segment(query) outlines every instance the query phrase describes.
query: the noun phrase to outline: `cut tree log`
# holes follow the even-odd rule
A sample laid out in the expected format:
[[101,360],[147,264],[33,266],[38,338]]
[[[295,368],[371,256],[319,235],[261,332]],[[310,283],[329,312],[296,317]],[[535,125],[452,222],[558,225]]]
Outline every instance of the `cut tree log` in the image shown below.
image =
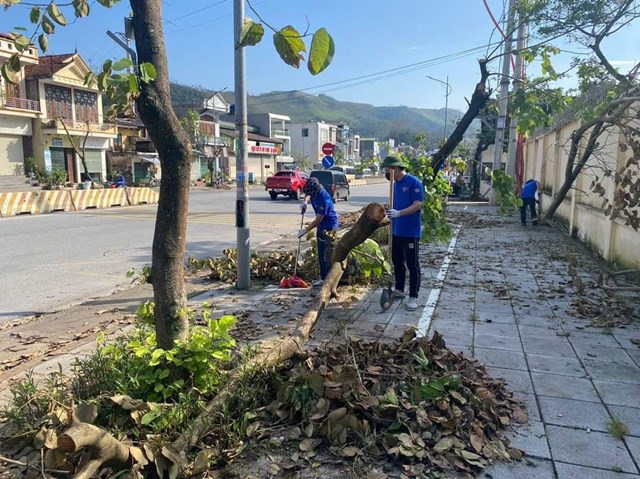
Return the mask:
[[[272,347],[263,349],[252,361],[256,368],[269,367],[279,364],[302,350],[313,328],[331,299],[337,297],[337,287],[346,267],[346,260],[351,250],[366,240],[376,229],[389,224],[384,206],[378,203],[371,203],[365,209],[355,225],[338,240],[334,246],[331,261],[331,266],[329,272],[317,297],[310,309],[298,322],[295,330],[289,335],[276,341]],[[228,400],[235,389],[244,379],[246,372],[242,370],[232,372],[230,380],[220,393],[208,403],[206,407],[176,441],[165,447],[172,451],[172,456],[183,458],[180,462],[184,463],[187,451],[196,444],[208,433],[211,422],[210,416],[218,410]]]

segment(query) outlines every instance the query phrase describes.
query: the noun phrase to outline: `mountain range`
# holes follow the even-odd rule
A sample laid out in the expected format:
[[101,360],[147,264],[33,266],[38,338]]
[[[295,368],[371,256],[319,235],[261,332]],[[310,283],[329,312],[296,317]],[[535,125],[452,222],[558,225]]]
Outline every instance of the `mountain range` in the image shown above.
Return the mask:
[[[329,123],[346,124],[362,137],[370,137],[382,139],[394,138],[398,141],[411,142],[417,133],[428,133],[439,138],[443,130],[445,118],[445,109],[425,109],[406,106],[389,106],[379,107],[369,104],[340,101],[324,94],[314,95],[299,91],[275,92],[248,96],[249,113],[275,113],[289,116],[293,122],[325,121]],[[181,107],[190,106],[195,109],[201,106],[204,99],[215,93],[205,88],[171,83],[171,95],[174,106]],[[450,108],[447,113],[447,122],[451,126],[463,113]],[[234,102],[233,91],[221,93],[230,104]]]

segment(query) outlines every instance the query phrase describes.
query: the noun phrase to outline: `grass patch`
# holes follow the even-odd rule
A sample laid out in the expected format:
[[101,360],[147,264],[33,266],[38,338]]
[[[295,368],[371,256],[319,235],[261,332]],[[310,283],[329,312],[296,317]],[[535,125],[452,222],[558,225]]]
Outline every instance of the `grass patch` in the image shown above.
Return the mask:
[[607,432],[613,437],[618,439],[622,439],[629,434],[629,430],[626,424],[618,419],[614,418],[610,420],[606,423]]

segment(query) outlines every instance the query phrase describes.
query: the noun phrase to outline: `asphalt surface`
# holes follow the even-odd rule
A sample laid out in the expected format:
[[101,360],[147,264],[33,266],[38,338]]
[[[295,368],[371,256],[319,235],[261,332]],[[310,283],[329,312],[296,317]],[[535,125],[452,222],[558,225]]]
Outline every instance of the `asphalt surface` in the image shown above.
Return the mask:
[[[151,248],[155,223],[156,205],[142,206],[5,218],[0,220],[1,239],[0,258],[2,273],[0,280],[0,322],[57,310],[92,298],[106,295],[129,284],[126,274],[131,267],[139,269],[151,262]],[[220,255],[223,249],[236,246],[236,236],[234,208],[236,195],[235,190],[192,190],[190,200],[187,236],[187,256],[206,257]],[[251,246],[255,248],[284,236],[295,234],[300,226],[298,202],[282,198],[272,202],[265,191],[259,188],[251,188],[250,208]],[[388,186],[381,184],[353,188],[350,201],[337,204],[338,213],[354,211],[373,201],[385,201]],[[307,222],[312,219],[307,212]]]

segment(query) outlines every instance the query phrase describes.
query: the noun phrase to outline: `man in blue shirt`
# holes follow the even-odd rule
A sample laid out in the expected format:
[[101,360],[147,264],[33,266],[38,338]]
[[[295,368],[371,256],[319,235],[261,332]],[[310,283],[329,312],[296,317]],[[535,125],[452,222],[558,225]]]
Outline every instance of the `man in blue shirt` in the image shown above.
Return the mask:
[[392,258],[395,276],[395,297],[404,298],[406,270],[409,269],[409,299],[405,306],[410,310],[414,310],[418,308],[417,300],[420,284],[419,241],[422,233],[421,216],[421,209],[424,196],[424,190],[421,180],[405,172],[405,165],[399,157],[393,156],[388,156],[381,162],[388,180],[392,170],[394,174],[394,185],[393,204],[386,214],[392,220]]
[[536,195],[538,188],[538,184],[536,180],[532,178],[527,181],[523,187],[520,196],[522,203],[520,210],[521,220],[522,226],[526,226],[526,211],[527,207],[530,209],[532,224],[537,226],[536,199]]
[[339,221],[332,198],[316,178],[309,178],[304,186],[303,191],[306,197],[301,206],[302,215],[306,212],[308,197],[316,215],[313,221],[306,227],[301,229],[298,234],[298,238],[306,236],[308,232],[317,227],[317,245],[320,273],[321,279],[313,284],[317,286],[321,285],[329,270],[329,260],[326,256],[329,243],[326,233],[337,229]]

